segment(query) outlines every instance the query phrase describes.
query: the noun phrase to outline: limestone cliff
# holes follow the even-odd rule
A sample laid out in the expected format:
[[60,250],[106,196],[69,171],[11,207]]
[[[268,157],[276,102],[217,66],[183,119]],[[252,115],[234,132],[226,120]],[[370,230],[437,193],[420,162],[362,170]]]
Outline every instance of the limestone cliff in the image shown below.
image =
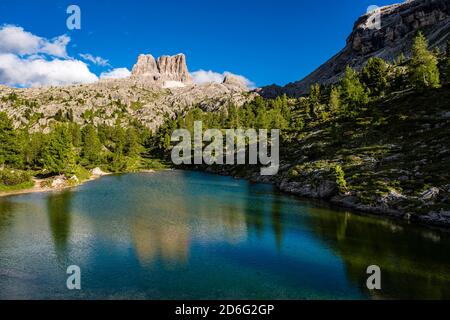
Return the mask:
[[189,73],[186,62],[186,58],[184,54],[180,54],[173,56],[160,56],[157,60],[151,55],[140,55],[137,62],[132,71],[132,78],[134,79],[152,82],[162,85],[168,82],[179,82],[183,84],[192,84],[192,79]]

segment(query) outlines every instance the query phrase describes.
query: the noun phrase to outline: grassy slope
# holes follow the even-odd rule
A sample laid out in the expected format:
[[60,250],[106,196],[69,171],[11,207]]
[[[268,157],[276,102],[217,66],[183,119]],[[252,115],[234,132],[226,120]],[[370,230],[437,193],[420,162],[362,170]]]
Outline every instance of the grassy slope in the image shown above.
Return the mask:
[[16,185],[12,186],[8,186],[1,184],[0,185],[0,193],[5,192],[5,193],[8,192],[18,191],[33,188],[34,186],[34,182],[32,181],[28,182],[26,182]]
[[[307,155],[306,161],[300,161],[294,157],[290,157],[289,162],[296,163],[298,172],[304,171],[323,170],[325,176],[333,173],[327,170],[338,162],[345,171],[350,191],[364,204],[372,205],[393,191],[408,197],[402,201],[398,199],[388,204],[393,208],[404,212],[425,213],[436,210],[450,211],[449,193],[450,183],[450,114],[445,114],[450,112],[450,88],[446,87],[424,93],[409,93],[393,95],[368,106],[357,119],[345,120],[331,120],[308,129],[313,133],[298,141],[299,146],[292,145],[288,148],[293,152],[304,151],[297,155]],[[440,194],[436,199],[424,202],[419,200],[421,194],[433,187],[440,188]]]

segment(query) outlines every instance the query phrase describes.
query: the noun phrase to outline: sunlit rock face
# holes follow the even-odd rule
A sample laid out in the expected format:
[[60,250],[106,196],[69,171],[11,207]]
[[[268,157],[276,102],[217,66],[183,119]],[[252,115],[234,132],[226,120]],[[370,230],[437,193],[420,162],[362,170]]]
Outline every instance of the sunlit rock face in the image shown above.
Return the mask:
[[[432,48],[437,47],[446,50],[446,42],[449,38],[450,32],[450,0],[411,0],[405,2],[380,8],[378,18],[373,11],[360,17],[356,22],[353,30],[347,40],[346,47],[340,52],[304,79],[290,84],[283,88],[268,87],[266,91],[270,93],[277,90],[298,96],[309,92],[310,86],[315,83],[327,85],[336,83],[340,78],[348,65],[358,70],[362,68],[370,57],[380,57],[388,61],[393,61],[403,52],[407,58],[410,54],[413,39],[419,30],[423,31]],[[375,23],[374,19],[378,19],[379,24]]]
[[161,84],[162,86],[169,81],[169,83],[178,82],[184,84],[190,84],[193,82],[188,70],[186,62],[186,58],[184,54],[180,54],[173,56],[160,56],[157,60],[151,55],[140,55],[137,62],[133,68],[132,73],[132,78],[144,80]]

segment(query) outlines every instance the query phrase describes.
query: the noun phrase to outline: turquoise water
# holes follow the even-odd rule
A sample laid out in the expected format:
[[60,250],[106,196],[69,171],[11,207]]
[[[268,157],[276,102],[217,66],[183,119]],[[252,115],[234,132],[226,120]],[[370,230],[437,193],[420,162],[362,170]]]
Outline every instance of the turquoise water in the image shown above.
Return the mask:
[[[169,171],[153,174],[133,174],[105,177],[72,190],[61,192],[23,195],[0,198],[0,299],[226,299],[353,299],[388,298],[450,298],[450,238],[447,233],[327,208],[278,193],[269,185],[255,185],[241,180],[194,172]],[[380,265],[382,272],[382,291],[366,290],[366,268],[373,264]],[[77,264],[81,269],[81,291],[69,291],[66,287],[66,268]]]

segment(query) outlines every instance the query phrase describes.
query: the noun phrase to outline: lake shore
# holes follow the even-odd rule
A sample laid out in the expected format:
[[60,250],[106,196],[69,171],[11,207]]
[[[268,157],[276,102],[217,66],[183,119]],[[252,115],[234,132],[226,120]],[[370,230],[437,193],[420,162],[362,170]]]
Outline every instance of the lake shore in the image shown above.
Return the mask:
[[[33,178],[34,186],[30,188],[0,192],[0,198],[10,196],[26,194],[39,193],[43,193],[56,191],[60,191],[73,188],[78,187],[86,183],[97,180],[105,176],[111,175],[114,173],[109,173],[98,170],[94,170],[94,173],[91,174],[90,178],[73,185],[67,184],[59,184],[55,186],[52,186],[52,182],[59,177],[53,177],[42,179]],[[156,172],[155,170],[147,169],[144,169],[137,172],[140,173],[144,173],[151,174]]]
[[90,177],[90,178],[75,185],[67,185],[55,187],[48,186],[52,178],[45,179],[41,179],[33,178],[34,186],[30,188],[28,188],[17,190],[2,192],[0,192],[0,197],[4,197],[16,195],[27,194],[38,193],[42,193],[56,191],[60,191],[68,189],[77,187],[91,181],[97,180],[97,179],[110,174],[106,174],[102,175],[94,175]]
[[[0,198],[10,196],[26,194],[39,193],[51,192],[56,191],[60,191],[73,188],[78,187],[86,183],[97,180],[105,176],[113,175],[113,173],[109,173],[94,169],[94,173],[91,174],[90,178],[73,185],[66,184],[53,187],[51,186],[56,177],[52,177],[44,179],[33,178],[34,186],[30,188],[26,188],[17,190],[6,191],[0,192]],[[137,173],[141,173],[152,174],[158,170],[148,169],[138,170]]]

